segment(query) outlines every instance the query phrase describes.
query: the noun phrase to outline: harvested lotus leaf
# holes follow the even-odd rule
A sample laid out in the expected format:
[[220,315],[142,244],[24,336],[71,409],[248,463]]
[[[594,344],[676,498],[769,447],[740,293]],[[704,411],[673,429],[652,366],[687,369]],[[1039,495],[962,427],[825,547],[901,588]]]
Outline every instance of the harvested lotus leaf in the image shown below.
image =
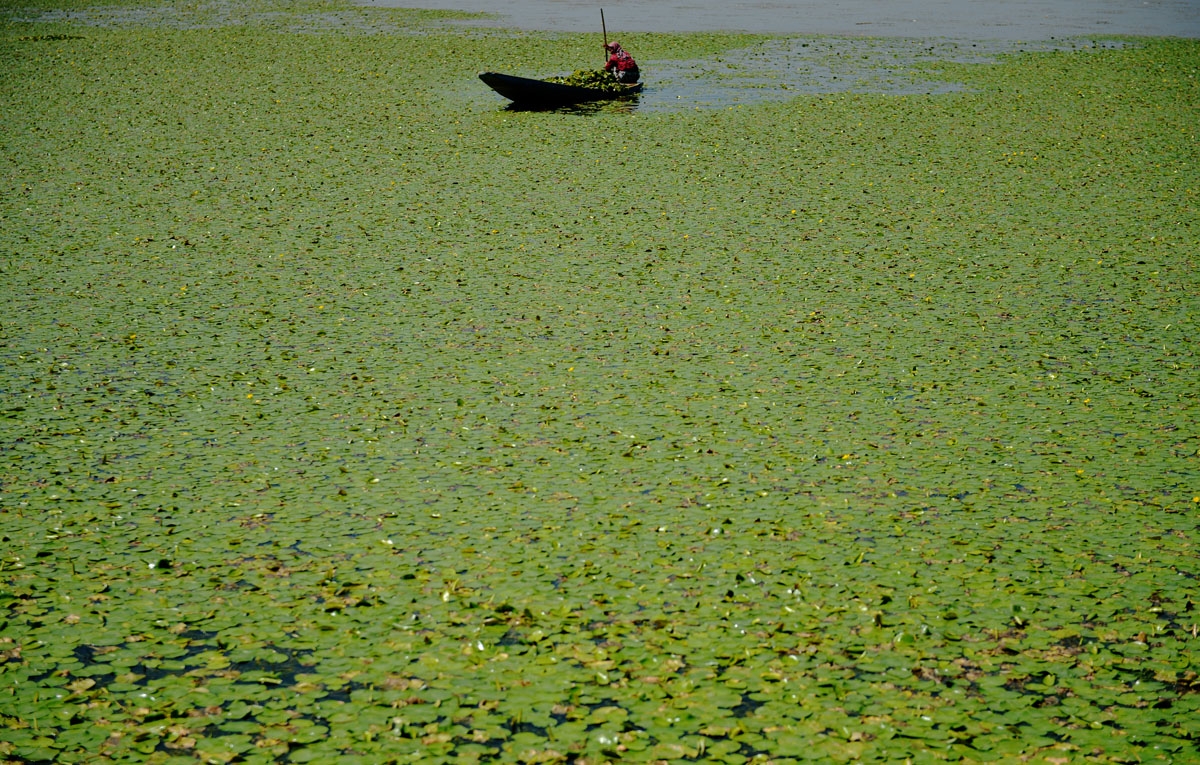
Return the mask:
[[550,82],[606,92],[618,93],[626,90],[627,86],[618,82],[612,73],[603,69],[578,69],[568,76],[550,77],[545,79]]

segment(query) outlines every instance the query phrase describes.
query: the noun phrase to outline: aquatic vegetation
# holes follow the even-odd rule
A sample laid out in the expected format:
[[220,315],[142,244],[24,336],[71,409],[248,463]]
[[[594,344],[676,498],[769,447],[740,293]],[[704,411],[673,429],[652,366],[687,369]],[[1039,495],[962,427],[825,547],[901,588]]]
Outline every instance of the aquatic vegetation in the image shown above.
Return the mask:
[[[1027,53],[990,65],[926,61],[919,75],[967,85],[951,94],[816,93],[738,108],[576,115],[505,112],[474,76],[497,61],[522,60],[533,72],[564,71],[595,52],[594,39],[460,31],[375,9],[339,9],[371,23],[328,27],[267,5],[211,26],[90,26],[61,19],[0,25],[1,281],[9,309],[0,320],[0,584],[0,755],[16,762],[531,762],[968,759],[1121,762],[1196,758],[1196,513],[1200,503],[1200,434],[1197,430],[1197,42],[1147,39],[1121,49]],[[636,46],[645,64],[747,45],[745,38],[642,36]]]
[[620,93],[626,92],[627,88],[616,80],[612,73],[603,69],[577,69],[572,74],[565,76],[546,77],[546,81],[605,92]]

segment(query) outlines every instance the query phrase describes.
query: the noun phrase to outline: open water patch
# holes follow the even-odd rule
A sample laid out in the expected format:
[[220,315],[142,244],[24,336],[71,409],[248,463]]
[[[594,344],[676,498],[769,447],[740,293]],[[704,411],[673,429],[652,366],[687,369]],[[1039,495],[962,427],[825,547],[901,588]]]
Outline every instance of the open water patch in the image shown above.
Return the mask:
[[870,93],[893,95],[945,94],[966,90],[964,83],[931,79],[927,67],[939,63],[994,64],[1004,55],[1028,52],[1079,51],[1122,47],[1121,41],[1080,39],[1050,40],[1022,43],[1000,40],[802,37],[774,38],[753,46],[733,50],[702,60],[673,60],[648,62],[645,88],[638,101],[638,110],[648,112],[719,108],[787,100],[801,94]]

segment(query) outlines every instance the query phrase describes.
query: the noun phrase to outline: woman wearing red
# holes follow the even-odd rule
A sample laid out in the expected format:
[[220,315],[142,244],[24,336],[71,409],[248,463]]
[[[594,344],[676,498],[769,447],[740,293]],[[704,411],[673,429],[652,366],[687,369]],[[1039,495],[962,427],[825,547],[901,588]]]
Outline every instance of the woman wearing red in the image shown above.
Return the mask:
[[609,56],[604,68],[614,74],[619,83],[632,84],[638,81],[640,74],[638,66],[634,60],[616,41],[605,44],[605,48]]

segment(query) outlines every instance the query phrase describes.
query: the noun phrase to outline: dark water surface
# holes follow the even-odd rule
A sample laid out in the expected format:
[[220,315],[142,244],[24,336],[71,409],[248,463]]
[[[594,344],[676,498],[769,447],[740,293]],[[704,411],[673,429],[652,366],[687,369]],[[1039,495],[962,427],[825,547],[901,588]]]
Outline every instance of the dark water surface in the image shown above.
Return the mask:
[[507,3],[494,0],[363,0],[363,5],[468,11],[496,14],[487,24],[532,30],[599,31],[599,9],[603,6],[610,33],[638,32],[744,31],[758,33],[928,38],[935,37],[980,40],[1045,40],[1051,38],[1108,35],[1200,37],[1200,0],[841,0],[834,2],[811,0],[656,0],[651,2],[628,0],[515,0]]

